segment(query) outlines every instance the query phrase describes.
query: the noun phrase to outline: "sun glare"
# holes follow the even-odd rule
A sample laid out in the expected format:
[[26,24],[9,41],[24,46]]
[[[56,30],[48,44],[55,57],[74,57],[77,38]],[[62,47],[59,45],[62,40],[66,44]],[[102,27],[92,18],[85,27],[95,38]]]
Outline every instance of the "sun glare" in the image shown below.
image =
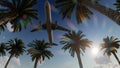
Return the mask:
[[92,53],[93,55],[97,55],[99,51],[98,47],[93,47],[92,49]]

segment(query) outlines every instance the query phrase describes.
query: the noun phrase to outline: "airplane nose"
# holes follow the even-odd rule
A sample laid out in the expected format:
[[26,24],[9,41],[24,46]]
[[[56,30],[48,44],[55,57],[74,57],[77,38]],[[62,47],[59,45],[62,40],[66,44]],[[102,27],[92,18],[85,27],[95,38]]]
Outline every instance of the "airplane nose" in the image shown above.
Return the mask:
[[49,4],[48,0],[45,2],[45,4],[46,8],[50,6],[50,2]]

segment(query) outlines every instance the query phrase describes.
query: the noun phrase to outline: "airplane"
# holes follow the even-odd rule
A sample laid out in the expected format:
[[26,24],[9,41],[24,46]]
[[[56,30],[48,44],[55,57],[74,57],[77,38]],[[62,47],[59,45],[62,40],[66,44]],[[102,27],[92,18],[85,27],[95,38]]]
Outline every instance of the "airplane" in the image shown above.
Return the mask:
[[40,23],[38,27],[37,27],[30,31],[32,32],[39,31],[37,30],[43,29],[47,30],[49,41],[50,45],[54,45],[53,40],[53,35],[52,30],[59,30],[63,31],[70,32],[70,30],[61,26],[60,27],[57,23],[57,21],[54,23],[52,23],[51,12],[51,6],[49,2],[47,1],[49,0],[46,0],[45,5],[44,9],[45,8],[46,22],[45,24],[43,24],[40,22],[38,23]]

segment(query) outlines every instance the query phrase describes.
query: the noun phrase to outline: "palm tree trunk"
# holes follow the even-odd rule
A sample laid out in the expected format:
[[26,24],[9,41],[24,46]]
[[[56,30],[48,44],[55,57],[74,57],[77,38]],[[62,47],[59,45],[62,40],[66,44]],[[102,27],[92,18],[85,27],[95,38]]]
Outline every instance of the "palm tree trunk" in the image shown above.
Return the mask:
[[88,0],[83,0],[82,4],[83,2],[83,6],[84,5],[88,7],[98,11],[99,12],[103,14],[109,18],[114,21],[119,25],[120,25],[120,13],[117,11],[102,5],[96,2],[97,3],[93,3]]
[[79,67],[82,68],[83,68],[82,60],[81,59],[80,55],[80,51],[76,51],[77,56],[79,64]]
[[120,62],[118,57],[117,56],[115,52],[112,52],[112,53],[118,62],[120,66]]
[[11,54],[4,68],[7,68],[8,64],[10,61],[13,55]]
[[36,58],[34,66],[34,68],[37,68],[38,59]]

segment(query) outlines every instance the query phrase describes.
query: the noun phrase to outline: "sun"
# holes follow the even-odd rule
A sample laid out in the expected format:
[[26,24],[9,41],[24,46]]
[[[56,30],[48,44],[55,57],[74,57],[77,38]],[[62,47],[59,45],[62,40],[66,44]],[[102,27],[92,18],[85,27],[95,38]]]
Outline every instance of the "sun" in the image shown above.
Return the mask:
[[97,55],[99,51],[99,48],[97,47],[93,47],[92,49],[92,53],[93,55]]

